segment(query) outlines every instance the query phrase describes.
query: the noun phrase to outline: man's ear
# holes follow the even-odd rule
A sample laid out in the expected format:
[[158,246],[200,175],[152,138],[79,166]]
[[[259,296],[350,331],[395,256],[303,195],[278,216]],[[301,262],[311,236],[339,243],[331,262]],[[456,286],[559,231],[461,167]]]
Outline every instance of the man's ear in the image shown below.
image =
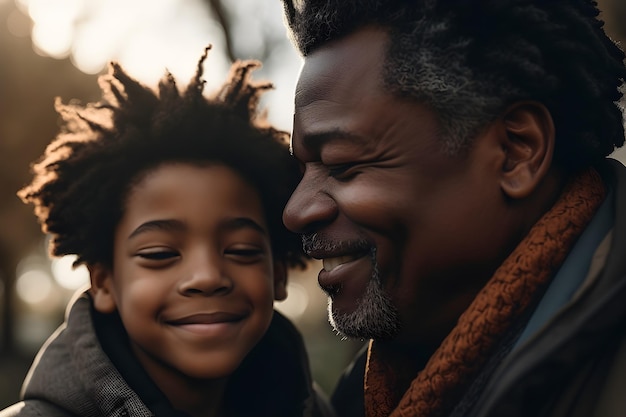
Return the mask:
[[287,271],[288,269],[285,261],[274,259],[274,299],[278,301],[286,300],[287,295]]
[[543,104],[533,101],[520,101],[508,107],[501,117],[505,133],[501,143],[506,156],[502,172],[501,187],[504,193],[509,197],[515,199],[521,199],[531,195],[549,171],[552,161],[555,143],[555,128],[550,112]]
[[88,268],[90,275],[91,286],[89,291],[93,299],[94,307],[98,312],[106,314],[113,313],[116,309],[116,303],[113,290],[113,274],[110,268],[100,264],[95,264],[93,265],[89,265]]

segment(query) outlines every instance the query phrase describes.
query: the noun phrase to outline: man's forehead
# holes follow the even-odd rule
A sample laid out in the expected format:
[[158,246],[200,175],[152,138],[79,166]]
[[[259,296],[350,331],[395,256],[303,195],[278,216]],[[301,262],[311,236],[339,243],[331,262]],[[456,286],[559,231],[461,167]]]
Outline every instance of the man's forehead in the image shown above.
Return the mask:
[[382,85],[382,63],[386,48],[387,36],[381,29],[366,28],[338,40],[331,42],[307,56],[304,61],[296,89],[295,102],[296,106],[306,106],[309,102],[325,98],[331,93],[335,94],[350,93],[366,84],[370,87],[374,85]]

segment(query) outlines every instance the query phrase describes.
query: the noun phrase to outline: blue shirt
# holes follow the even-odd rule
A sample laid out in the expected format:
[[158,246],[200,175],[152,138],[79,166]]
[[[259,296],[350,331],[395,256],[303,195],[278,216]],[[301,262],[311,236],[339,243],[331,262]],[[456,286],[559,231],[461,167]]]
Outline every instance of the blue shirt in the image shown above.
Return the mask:
[[536,333],[564,306],[570,301],[587,276],[594,253],[602,241],[611,230],[614,220],[613,192],[609,192],[607,196],[588,226],[581,235],[554,278],[537,306],[526,326],[513,348],[515,349]]

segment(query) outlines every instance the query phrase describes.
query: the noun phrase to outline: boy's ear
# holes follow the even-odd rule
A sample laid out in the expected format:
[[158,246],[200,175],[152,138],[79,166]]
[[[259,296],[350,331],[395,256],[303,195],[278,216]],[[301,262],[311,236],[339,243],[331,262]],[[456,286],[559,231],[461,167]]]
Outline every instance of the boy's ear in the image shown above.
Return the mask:
[[92,265],[89,265],[88,268],[90,275],[91,286],[89,290],[94,302],[94,307],[98,312],[106,314],[113,313],[116,309],[116,303],[113,290],[113,275],[111,270],[112,269],[101,264],[96,264]]
[[549,111],[542,103],[531,101],[520,101],[507,108],[501,118],[503,124],[504,132],[501,145],[505,153],[505,157],[500,184],[503,191],[508,197],[515,199],[524,198],[532,194],[549,170],[551,166],[555,143],[555,130],[553,121]]
[[287,267],[285,261],[274,259],[274,300],[281,301],[287,298]]

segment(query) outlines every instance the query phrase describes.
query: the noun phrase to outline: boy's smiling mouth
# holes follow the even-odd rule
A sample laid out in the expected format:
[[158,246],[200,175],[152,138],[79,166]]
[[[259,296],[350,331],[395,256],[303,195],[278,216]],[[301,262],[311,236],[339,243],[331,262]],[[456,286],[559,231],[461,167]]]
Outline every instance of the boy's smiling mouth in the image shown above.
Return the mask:
[[242,320],[246,314],[225,312],[216,312],[214,313],[202,313],[190,315],[176,320],[167,321],[168,324],[173,325],[203,325],[223,323],[234,322]]
[[173,320],[169,320],[165,322],[168,326],[203,337],[220,337],[226,334],[222,332],[229,332],[235,329],[249,315],[244,313],[222,312],[216,312],[212,313],[204,313],[194,314]]

